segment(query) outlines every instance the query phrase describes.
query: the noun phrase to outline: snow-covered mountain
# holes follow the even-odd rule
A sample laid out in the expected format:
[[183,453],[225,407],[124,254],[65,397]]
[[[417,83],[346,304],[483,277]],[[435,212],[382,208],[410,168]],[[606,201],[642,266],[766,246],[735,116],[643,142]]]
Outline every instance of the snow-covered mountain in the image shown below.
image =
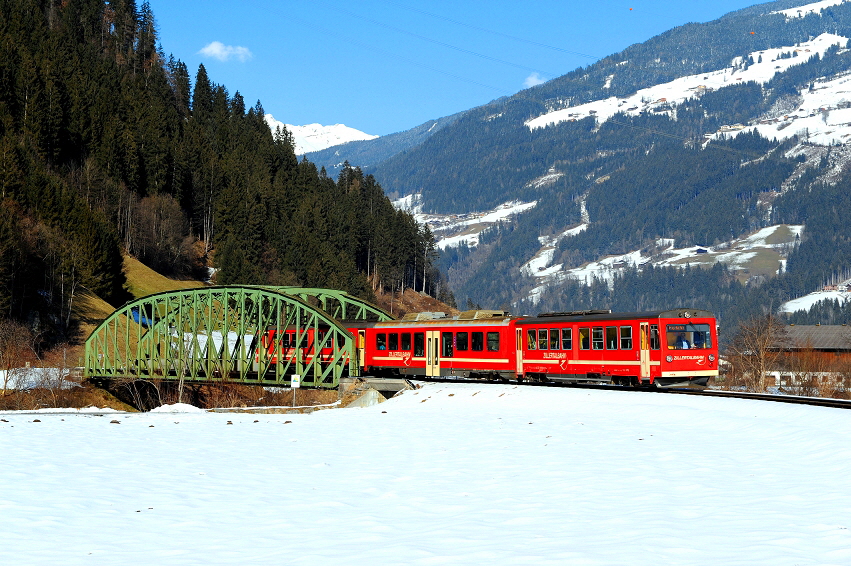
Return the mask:
[[286,128],[293,136],[295,144],[295,152],[299,155],[322,150],[334,146],[354,141],[378,139],[378,136],[369,134],[342,124],[324,126],[317,123],[300,126],[287,124],[275,119],[272,114],[265,114],[266,120],[273,132],[278,128]]

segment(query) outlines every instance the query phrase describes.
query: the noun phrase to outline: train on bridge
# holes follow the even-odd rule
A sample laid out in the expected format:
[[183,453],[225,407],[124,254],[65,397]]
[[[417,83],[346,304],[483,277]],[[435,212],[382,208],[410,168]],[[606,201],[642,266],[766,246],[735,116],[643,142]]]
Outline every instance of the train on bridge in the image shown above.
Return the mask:
[[[512,379],[544,382],[589,383],[607,383],[621,385],[654,385],[658,387],[705,386],[710,378],[718,375],[717,323],[710,312],[691,308],[639,313],[612,313],[608,311],[584,311],[541,314],[535,317],[512,316],[502,311],[468,311],[450,319],[443,313],[417,313],[396,321],[347,323],[346,327],[355,338],[357,362],[361,374],[382,377],[451,377],[477,379]],[[297,349],[329,357],[333,348],[321,331],[302,333],[297,341],[295,329],[287,330],[279,336],[273,328],[265,332],[257,351],[257,362],[270,358],[274,363],[294,357]],[[323,346],[316,350],[314,340]]]

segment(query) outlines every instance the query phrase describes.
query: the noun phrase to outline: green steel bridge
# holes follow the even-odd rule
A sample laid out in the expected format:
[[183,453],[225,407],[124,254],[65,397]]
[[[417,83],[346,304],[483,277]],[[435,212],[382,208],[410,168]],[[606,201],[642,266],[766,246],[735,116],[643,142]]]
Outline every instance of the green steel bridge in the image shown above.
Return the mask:
[[[91,333],[85,344],[85,377],[99,379],[157,379],[195,383],[224,382],[289,387],[292,374],[300,375],[303,386],[336,388],[341,377],[359,375],[355,338],[343,324],[349,322],[393,320],[392,316],[377,307],[342,291],[297,287],[237,286],[210,287],[158,293],[129,302],[116,310]],[[287,349],[291,343],[303,346],[290,349],[293,355],[274,355]]]

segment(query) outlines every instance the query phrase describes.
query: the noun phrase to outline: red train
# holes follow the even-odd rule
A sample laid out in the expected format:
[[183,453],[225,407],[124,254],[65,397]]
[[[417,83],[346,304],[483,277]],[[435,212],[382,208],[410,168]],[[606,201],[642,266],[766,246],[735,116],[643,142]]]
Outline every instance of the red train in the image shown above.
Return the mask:
[[716,322],[711,312],[692,309],[677,309],[658,312],[632,313],[611,313],[606,310],[543,314],[536,317],[514,317],[500,311],[468,311],[454,318],[427,317],[425,313],[399,321],[348,325],[357,339],[359,364],[366,375],[396,375],[416,377],[452,376],[478,378],[660,386],[706,385],[710,377],[718,375],[718,354]]

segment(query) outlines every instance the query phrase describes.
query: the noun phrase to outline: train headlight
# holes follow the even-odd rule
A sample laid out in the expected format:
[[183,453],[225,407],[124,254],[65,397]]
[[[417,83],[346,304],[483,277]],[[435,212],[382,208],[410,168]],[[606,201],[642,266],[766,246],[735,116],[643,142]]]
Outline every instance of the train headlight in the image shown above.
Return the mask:
[[670,363],[671,362],[673,361],[673,356],[669,355],[666,356],[666,361]]
[[708,358],[710,362],[714,362],[716,358],[714,354],[710,354],[708,357]]

